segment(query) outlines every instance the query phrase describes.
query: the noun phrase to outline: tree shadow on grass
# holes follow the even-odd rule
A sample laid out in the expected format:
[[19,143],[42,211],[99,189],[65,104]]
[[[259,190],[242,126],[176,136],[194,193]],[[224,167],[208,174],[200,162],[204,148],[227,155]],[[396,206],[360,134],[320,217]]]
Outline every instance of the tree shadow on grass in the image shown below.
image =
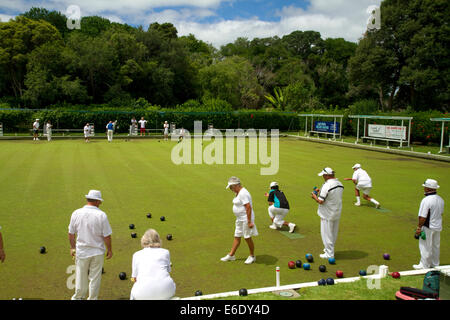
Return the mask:
[[256,255],[256,262],[254,262],[258,264],[271,265],[275,265],[278,260],[276,257],[269,255]]
[[355,260],[362,259],[368,256],[368,253],[366,252],[355,250],[348,250],[346,251],[339,251],[335,252],[335,256],[336,260]]

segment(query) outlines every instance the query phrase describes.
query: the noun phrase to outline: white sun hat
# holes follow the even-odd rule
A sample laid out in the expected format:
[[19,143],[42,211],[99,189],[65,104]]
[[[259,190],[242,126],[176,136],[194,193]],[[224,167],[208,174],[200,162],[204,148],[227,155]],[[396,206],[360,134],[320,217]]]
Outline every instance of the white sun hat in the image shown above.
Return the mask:
[[233,176],[229,178],[228,183],[226,187],[227,190],[231,185],[235,185],[240,184],[240,179],[234,176]]
[[358,163],[356,164],[351,168],[353,169],[357,168],[361,168],[361,164]]
[[431,189],[438,189],[440,187],[437,182],[436,180],[432,179],[428,179],[421,185],[424,187]]
[[271,182],[270,185],[270,187],[278,186],[278,183],[276,182]]
[[327,175],[331,175],[334,174],[333,168],[332,170],[330,167],[327,167],[323,169],[318,175],[319,176]]
[[103,202],[104,200],[102,198],[101,191],[97,190],[90,190],[88,194],[84,196],[87,198],[85,199],[98,200]]

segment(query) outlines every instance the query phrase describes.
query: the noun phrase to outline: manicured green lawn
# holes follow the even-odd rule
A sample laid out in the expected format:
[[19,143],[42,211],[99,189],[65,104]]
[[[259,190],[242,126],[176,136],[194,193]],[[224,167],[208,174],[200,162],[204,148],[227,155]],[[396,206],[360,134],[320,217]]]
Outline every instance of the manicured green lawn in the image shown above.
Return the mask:
[[[105,201],[101,207],[107,214],[113,230],[113,259],[105,261],[100,299],[128,299],[132,282],[119,280],[118,275],[122,270],[131,275],[131,257],[140,247],[140,237],[147,228],[155,228],[164,239],[163,246],[171,251],[172,276],[177,285],[177,297],[190,297],[199,288],[206,294],[237,290],[243,287],[250,289],[275,285],[275,266],[281,266],[281,285],[319,280],[324,277],[317,269],[322,262],[328,266],[327,278],[340,268],[348,278],[357,276],[359,270],[372,265],[388,264],[390,271],[410,270],[419,260],[418,242],[413,238],[419,204],[423,196],[422,182],[427,178],[437,179],[441,187],[439,193],[449,204],[450,164],[288,139],[280,139],[280,169],[275,176],[262,176],[259,169],[265,165],[193,165],[174,165],[171,160],[171,152],[176,143],[157,140],[116,140],[110,144],[106,140],[95,140],[87,144],[81,139],[56,141],[0,141],[0,223],[5,244],[6,260],[0,267],[0,299],[24,298],[67,299],[74,293],[65,285],[70,276],[66,271],[73,263],[69,253],[67,229],[72,212],[85,204],[84,195],[91,189],[101,189]],[[360,162],[373,178],[372,196],[382,203],[382,210],[377,210],[363,201],[363,206],[355,208],[353,184],[345,181],[344,204],[336,250],[337,265],[329,265],[319,258],[322,247],[317,206],[309,196],[313,186],[320,186],[324,180],[316,175],[326,166],[332,166],[339,179],[352,176],[352,164]],[[240,177],[243,184],[252,194],[259,236],[255,238],[257,262],[251,266],[243,264],[249,253],[244,240],[237,252],[237,261],[224,263],[219,260],[230,250],[234,235],[233,193],[225,188],[228,178],[233,175]],[[303,236],[292,240],[279,231],[270,229],[265,194],[271,181],[278,181],[292,207],[286,219],[297,224],[296,232]],[[450,264],[450,229],[446,213],[441,238],[441,265]],[[305,253],[312,253],[315,259],[310,271],[287,269],[288,260],[304,259]],[[131,222],[136,225],[137,239],[131,239],[128,226]],[[386,252],[391,253],[391,261],[384,261],[382,255]],[[39,254],[39,246],[46,246],[48,253]],[[173,234],[173,241],[164,240],[167,233]],[[165,223],[158,220],[163,214],[166,218]],[[150,220],[146,216],[149,211],[153,216]],[[323,299],[332,299],[324,294]]]

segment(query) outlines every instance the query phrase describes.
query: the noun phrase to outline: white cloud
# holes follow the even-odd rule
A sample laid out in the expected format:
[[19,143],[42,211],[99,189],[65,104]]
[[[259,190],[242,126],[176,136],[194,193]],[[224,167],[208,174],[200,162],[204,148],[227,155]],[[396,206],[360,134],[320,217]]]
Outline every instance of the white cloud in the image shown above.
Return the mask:
[[14,19],[15,17],[15,16],[3,14],[0,14],[0,21],[3,22],[7,22],[11,19]]
[[201,40],[211,43],[216,47],[235,41],[239,37],[246,37],[250,39],[257,38],[277,36],[281,37],[297,30],[305,31],[312,30],[320,32],[323,38],[336,38],[341,37],[347,40],[356,42],[366,30],[366,25],[368,17],[366,10],[372,4],[380,5],[381,0],[311,0],[308,8],[304,9],[293,6],[285,6],[276,12],[274,16],[279,17],[279,21],[265,21],[257,19],[241,20],[231,20],[221,21],[214,23],[200,23],[187,20],[176,20],[170,21],[177,27],[180,36],[191,33]]
[[[221,19],[217,14],[217,9],[226,3],[232,6],[239,0],[84,0],[48,0],[30,1],[22,0],[8,1],[0,0],[0,7],[5,18],[14,10],[18,12],[25,12],[33,6],[45,7],[51,10],[58,10],[64,13],[69,5],[78,5],[81,10],[81,16],[100,15],[116,22],[125,22],[129,24],[147,26],[153,22],[170,22],[176,27],[180,36],[192,33],[199,39],[212,44],[218,48],[222,45],[233,42],[239,37],[246,37],[250,39],[277,36],[281,37],[294,31],[299,30],[303,31],[312,30],[320,32],[323,38],[332,37],[342,37],[349,41],[357,41],[365,31],[368,17],[366,10],[371,4],[380,5],[382,0],[310,0],[308,6],[304,9],[293,6],[285,6],[273,13],[278,21],[265,21],[257,17],[246,19],[238,18],[243,14],[236,10],[235,19]],[[163,7],[164,11],[157,11]]]

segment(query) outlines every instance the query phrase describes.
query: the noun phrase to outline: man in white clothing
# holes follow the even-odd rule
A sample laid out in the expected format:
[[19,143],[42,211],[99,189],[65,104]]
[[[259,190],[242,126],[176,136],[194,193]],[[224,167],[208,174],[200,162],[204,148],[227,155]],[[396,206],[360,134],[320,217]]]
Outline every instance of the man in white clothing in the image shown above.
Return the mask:
[[84,132],[85,142],[89,142],[90,132],[91,132],[91,128],[89,123],[85,123],[87,124],[85,125],[83,130]]
[[33,128],[33,140],[40,140],[38,139],[39,125],[40,127],[39,119],[36,119],[32,126]]
[[[420,264],[416,265],[412,265],[414,269],[432,268],[439,266],[440,262],[440,233],[442,230],[442,217],[444,210],[444,200],[436,193],[439,186],[436,180],[432,179],[428,179],[423,183],[425,197],[421,202],[418,215],[419,219],[415,234],[419,239],[419,248],[421,256]],[[423,230],[425,238],[419,237]]]
[[344,180],[348,181],[352,181],[355,185],[355,191],[356,201],[355,206],[360,206],[360,190],[363,194],[363,198],[368,201],[374,203],[376,208],[380,208],[380,203],[376,200],[370,197],[369,194],[372,187],[372,181],[370,177],[366,171],[362,169],[360,164],[355,164],[352,168],[354,171],[352,178],[345,178]]
[[[85,298],[89,291],[88,300],[97,300],[100,288],[105,250],[105,244],[107,249],[106,259],[110,259],[112,255],[111,235],[112,231],[107,216],[99,207],[103,200],[101,196],[101,192],[97,190],[90,190],[86,196],[87,204],[82,208],[75,210],[72,214],[68,230],[68,236],[71,248],[70,252],[76,263],[75,293],[72,297],[72,300],[79,300]],[[75,234],[77,237],[75,241]]]
[[321,234],[324,247],[324,253],[319,256],[325,259],[334,258],[335,250],[335,245],[337,238],[342,208],[342,199],[344,187],[340,181],[335,178],[335,173],[331,168],[327,167],[322,170],[318,175],[324,178],[325,182],[320,189],[316,190],[317,195],[313,191],[310,196],[319,204],[317,213],[321,219]]
[[51,142],[52,134],[52,125],[50,121],[48,121],[46,125],[47,138],[49,142],[50,140]]

